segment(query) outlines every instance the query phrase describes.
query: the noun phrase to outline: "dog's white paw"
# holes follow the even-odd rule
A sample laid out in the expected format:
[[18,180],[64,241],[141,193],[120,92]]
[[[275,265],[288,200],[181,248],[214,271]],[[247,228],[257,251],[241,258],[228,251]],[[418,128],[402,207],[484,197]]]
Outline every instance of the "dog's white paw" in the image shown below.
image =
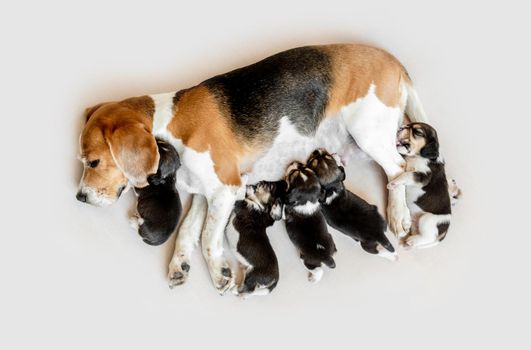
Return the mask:
[[324,273],[322,268],[320,267],[318,267],[312,270],[309,270],[308,277],[309,282],[313,283],[317,283],[322,279],[323,273]]
[[169,288],[173,288],[186,282],[188,277],[188,274],[190,269],[190,265],[187,259],[177,257],[173,257],[169,265],[169,271],[168,275],[169,283]]
[[208,260],[209,271],[213,282],[215,287],[221,295],[222,295],[233,287],[235,283],[233,274],[228,263],[224,257],[213,257]]

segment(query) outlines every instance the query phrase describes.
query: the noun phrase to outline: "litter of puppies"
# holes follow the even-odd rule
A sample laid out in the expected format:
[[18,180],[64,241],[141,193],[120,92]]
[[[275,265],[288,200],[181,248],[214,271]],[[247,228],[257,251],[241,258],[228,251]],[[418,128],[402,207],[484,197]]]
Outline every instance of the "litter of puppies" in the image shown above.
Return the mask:
[[[278,260],[266,232],[276,221],[284,221],[287,234],[299,254],[304,266],[308,271],[308,281],[316,283],[322,278],[324,265],[332,270],[336,266],[333,256],[337,251],[332,235],[328,231],[328,225],[358,242],[363,250],[393,261],[397,260],[397,252],[387,237],[388,225],[376,206],[368,203],[344,187],[345,171],[338,157],[324,149],[318,149],[312,152],[305,163],[294,161],[287,167],[283,179],[275,182],[261,181],[253,185],[247,185],[244,199],[236,201],[224,234],[236,259],[242,275],[241,281],[230,286],[234,294],[245,298],[252,295],[266,295],[273,291],[279,280]],[[446,235],[450,221],[451,207],[461,193],[454,180],[448,185],[435,129],[424,123],[412,123],[399,129],[397,133],[397,148],[406,161],[405,172],[388,183],[388,188],[406,187],[408,206],[412,212],[413,224],[411,234],[399,241],[402,246],[423,248],[439,244]],[[176,229],[182,210],[180,199],[176,187],[176,173],[180,165],[179,155],[171,145],[161,140],[157,140],[160,157],[157,173],[148,177],[148,187],[134,189],[138,196],[137,213],[132,219],[132,223],[146,244],[155,245],[163,244]]]

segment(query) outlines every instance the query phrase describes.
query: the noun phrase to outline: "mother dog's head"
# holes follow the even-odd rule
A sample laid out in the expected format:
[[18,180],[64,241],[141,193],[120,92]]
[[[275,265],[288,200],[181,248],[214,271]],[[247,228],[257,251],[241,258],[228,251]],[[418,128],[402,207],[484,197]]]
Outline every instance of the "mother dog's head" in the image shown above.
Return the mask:
[[99,206],[109,205],[117,200],[123,191],[130,184],[136,187],[143,187],[147,185],[147,176],[157,172],[159,157],[156,141],[151,132],[152,127],[153,101],[148,97],[140,97],[119,102],[104,103],[87,109],[85,126],[80,136],[80,159],[84,166],[83,174],[76,197],[80,201]]

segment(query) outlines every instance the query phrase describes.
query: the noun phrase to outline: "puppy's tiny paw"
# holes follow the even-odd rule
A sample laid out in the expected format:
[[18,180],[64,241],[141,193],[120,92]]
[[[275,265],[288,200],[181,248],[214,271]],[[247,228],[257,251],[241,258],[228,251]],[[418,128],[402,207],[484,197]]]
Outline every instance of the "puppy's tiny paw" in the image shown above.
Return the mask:
[[323,269],[320,267],[314,269],[309,271],[308,276],[308,278],[309,282],[313,283],[317,283],[322,279],[323,273]]
[[392,181],[387,184],[387,189],[392,190],[398,187],[398,183]]

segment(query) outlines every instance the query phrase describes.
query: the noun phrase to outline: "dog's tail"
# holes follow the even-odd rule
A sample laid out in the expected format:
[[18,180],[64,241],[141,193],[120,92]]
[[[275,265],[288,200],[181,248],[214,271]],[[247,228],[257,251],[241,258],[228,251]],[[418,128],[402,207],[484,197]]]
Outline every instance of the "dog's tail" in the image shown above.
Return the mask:
[[407,99],[405,111],[412,123],[413,122],[417,122],[428,123],[428,118],[427,120],[426,114],[423,107],[418,95],[411,82],[412,81],[405,81],[404,84],[407,94]]

